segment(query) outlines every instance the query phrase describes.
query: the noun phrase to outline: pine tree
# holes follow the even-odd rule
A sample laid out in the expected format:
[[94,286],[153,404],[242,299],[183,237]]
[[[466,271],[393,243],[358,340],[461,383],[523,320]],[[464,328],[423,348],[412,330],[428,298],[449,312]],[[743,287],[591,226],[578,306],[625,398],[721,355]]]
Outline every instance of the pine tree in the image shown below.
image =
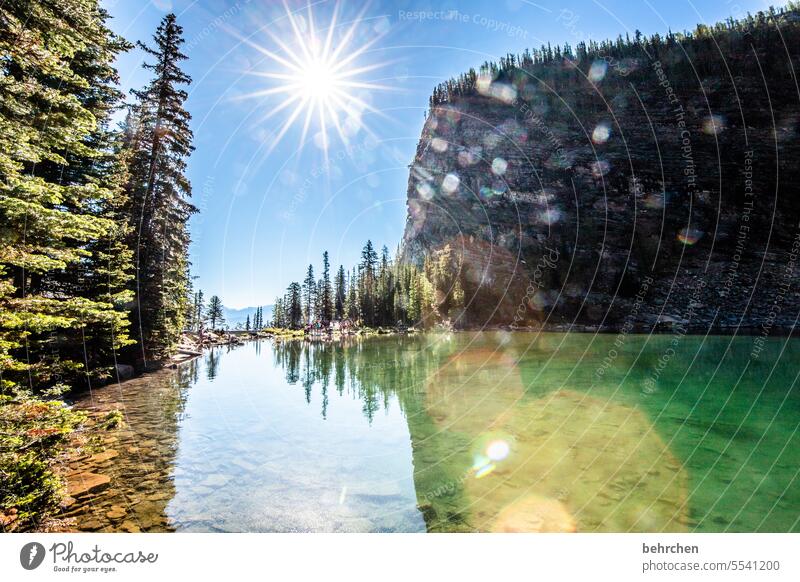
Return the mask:
[[371,327],[375,322],[375,300],[376,268],[378,261],[378,257],[375,251],[371,240],[368,240],[362,250],[361,255],[361,261],[359,265],[360,282],[360,312],[365,324]]
[[341,321],[345,316],[346,288],[346,277],[344,268],[341,264],[335,278],[334,284],[335,288],[334,313],[335,319]]
[[[4,3],[0,19],[0,49],[3,55],[0,93],[0,299],[0,392],[14,391],[18,379],[38,389],[74,379],[84,366],[81,336],[89,335],[91,345],[104,344],[113,350],[127,343],[127,318],[121,306],[131,297],[118,291],[126,276],[124,247],[119,247],[119,261],[108,255],[119,241],[115,219],[121,199],[119,185],[123,168],[115,161],[114,140],[105,123],[119,96],[113,87],[116,76],[112,60],[127,45],[112,35],[105,25],[106,15],[95,2],[70,0],[58,8],[41,1]],[[16,359],[24,343],[26,364]],[[94,361],[84,373],[93,373]],[[56,361],[50,354],[60,353]]]
[[251,327],[250,315],[248,314],[246,319],[245,328],[246,331],[250,331]]
[[316,288],[316,281],[314,275],[313,265],[309,264],[306,277],[303,283],[302,291],[303,295],[303,315],[306,325],[311,324],[315,316],[314,311],[314,305],[317,293]]
[[203,290],[199,290],[195,296],[194,304],[196,332],[200,330],[204,323],[206,318],[204,298]]
[[224,315],[224,310],[222,302],[219,296],[214,295],[210,298],[207,310],[207,316],[212,330],[216,330],[218,325],[222,326],[225,322]]
[[300,284],[296,282],[292,282],[287,289],[287,296],[285,301],[286,317],[287,326],[291,329],[299,329],[303,323],[303,310],[301,302],[301,288]]
[[326,325],[333,320],[333,292],[330,275],[330,264],[328,251],[323,251],[323,272],[321,282],[321,286],[318,292],[320,295],[320,316],[322,323]]
[[185,293],[187,287],[189,236],[187,222],[196,209],[188,200],[191,195],[191,187],[185,175],[186,161],[192,150],[192,133],[189,127],[190,116],[183,107],[187,94],[183,87],[192,81],[180,68],[180,62],[186,58],[180,51],[182,32],[173,13],[163,19],[154,36],[155,49],[139,42],[140,47],[156,61],[143,67],[153,72],[154,78],[143,90],[133,91],[137,101],[132,109],[126,134],[127,147],[131,150],[130,177],[127,189],[130,200],[128,210],[132,227],[131,246],[135,248],[136,280],[134,286],[138,299],[133,315],[141,340],[141,356],[145,363],[149,358],[161,358],[167,355],[176,343],[183,325]]
[[361,318],[359,303],[359,283],[355,267],[354,267],[349,277],[349,282],[347,286],[347,297],[345,309],[347,318],[355,322],[359,321]]
[[[115,135],[107,129],[108,116],[116,104],[114,58],[127,46],[106,28],[107,15],[96,0],[66,0],[56,3],[39,0],[9,0],[0,7],[0,209],[0,434],[0,516],[17,515],[12,524],[3,523],[3,531],[34,528],[45,513],[57,509],[62,484],[51,469],[54,457],[80,419],[60,403],[43,404],[32,393],[50,397],[95,376],[109,365],[112,352],[126,343],[128,324],[124,306],[131,296],[119,290],[125,286],[128,269],[126,252],[115,220],[122,200],[120,190],[125,166],[116,156]],[[91,353],[85,363],[83,338]]]
[[273,311],[272,327],[277,328],[283,328],[288,327],[285,320],[284,309],[284,303],[282,298],[279,297],[274,300]]
[[376,324],[381,325],[391,325],[394,323],[393,318],[394,296],[395,292],[394,285],[394,279],[391,267],[391,261],[388,248],[384,245],[381,251],[381,255],[376,292],[377,292]]

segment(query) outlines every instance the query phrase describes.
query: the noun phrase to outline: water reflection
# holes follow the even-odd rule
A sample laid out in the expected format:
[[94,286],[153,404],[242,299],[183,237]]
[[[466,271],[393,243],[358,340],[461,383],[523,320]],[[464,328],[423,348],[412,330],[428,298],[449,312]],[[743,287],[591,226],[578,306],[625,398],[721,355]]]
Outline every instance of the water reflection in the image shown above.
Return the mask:
[[102,450],[94,454],[88,454],[72,463],[67,474],[68,483],[75,481],[85,489],[94,479],[84,475],[103,475],[111,477],[111,486],[105,489],[97,487],[69,498],[61,517],[77,518],[79,528],[86,531],[161,532],[173,531],[166,512],[167,503],[175,496],[174,471],[180,424],[186,420],[184,413],[189,387],[197,382],[200,366],[196,360],[174,371],[163,371],[129,381],[120,386],[111,386],[86,394],[76,405],[82,408],[102,413],[117,409],[124,411],[125,422],[121,428],[102,435],[101,443],[90,441],[88,450],[100,445]]
[[623,346],[615,345],[613,335],[488,333],[349,339],[342,342],[255,342],[236,349],[215,349],[191,365],[96,392],[93,407],[121,400],[128,414],[129,429],[109,438],[108,446],[119,454],[102,465],[88,459],[75,469],[112,473],[111,489],[82,500],[70,511],[86,530],[297,531],[798,531],[799,399],[795,384],[798,340],[770,340],[758,360],[750,360],[751,339],[684,337],[676,346],[671,336],[629,337]]

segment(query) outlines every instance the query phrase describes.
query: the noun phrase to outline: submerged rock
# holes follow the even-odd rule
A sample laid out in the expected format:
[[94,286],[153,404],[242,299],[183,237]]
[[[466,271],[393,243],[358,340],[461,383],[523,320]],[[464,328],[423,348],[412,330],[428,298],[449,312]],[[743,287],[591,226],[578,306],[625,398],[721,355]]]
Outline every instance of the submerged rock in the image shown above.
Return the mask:
[[67,476],[67,489],[70,497],[78,497],[86,494],[99,492],[107,488],[111,481],[109,476],[88,472],[83,472]]

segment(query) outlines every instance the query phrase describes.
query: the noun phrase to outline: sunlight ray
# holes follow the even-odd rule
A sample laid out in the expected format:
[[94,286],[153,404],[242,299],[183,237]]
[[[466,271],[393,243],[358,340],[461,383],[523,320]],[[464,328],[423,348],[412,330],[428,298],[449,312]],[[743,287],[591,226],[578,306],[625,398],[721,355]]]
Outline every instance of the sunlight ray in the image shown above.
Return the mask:
[[248,70],[243,74],[273,82],[266,88],[235,97],[235,100],[279,97],[278,103],[269,103],[270,111],[258,121],[263,123],[282,111],[286,116],[269,151],[284,137],[295,123],[299,126],[300,146],[304,146],[313,126],[318,126],[315,140],[326,156],[333,138],[346,143],[359,131],[365,131],[368,136],[375,137],[361,121],[365,111],[389,118],[353,92],[358,91],[389,91],[394,88],[386,84],[372,82],[361,76],[386,66],[386,62],[375,62],[358,65],[358,59],[371,49],[383,35],[379,35],[357,46],[352,46],[367,7],[363,5],[354,21],[340,24],[341,8],[338,2],[334,5],[327,27],[320,27],[311,5],[307,5],[305,17],[290,11],[288,4],[283,0],[289,34],[279,38],[275,31],[265,31],[275,48],[268,48],[236,35],[245,44],[268,58],[278,68],[270,70]]

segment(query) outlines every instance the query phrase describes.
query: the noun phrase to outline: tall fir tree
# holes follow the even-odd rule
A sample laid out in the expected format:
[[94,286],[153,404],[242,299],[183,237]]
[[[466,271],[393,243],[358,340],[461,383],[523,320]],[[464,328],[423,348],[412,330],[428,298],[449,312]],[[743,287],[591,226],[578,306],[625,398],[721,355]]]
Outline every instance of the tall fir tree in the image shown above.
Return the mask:
[[323,324],[327,324],[333,320],[333,290],[330,275],[330,264],[328,251],[323,251],[323,270],[320,289],[317,290],[320,295],[320,318]]
[[285,321],[284,308],[284,303],[282,298],[278,297],[274,299],[273,312],[273,316],[271,324],[273,328],[283,328],[288,327]]
[[375,298],[376,276],[376,269],[378,261],[378,257],[371,240],[367,241],[361,252],[361,261],[359,265],[359,271],[360,279],[359,283],[360,291],[360,313],[365,325],[370,326],[375,325]]
[[64,0],[58,3],[40,0],[9,0],[0,6],[0,205],[0,528],[4,531],[37,527],[48,512],[56,510],[63,486],[52,470],[57,453],[80,418],[58,402],[42,403],[39,397],[52,398],[68,387],[83,387],[87,380],[107,375],[115,350],[128,342],[125,305],[131,298],[124,289],[129,270],[128,257],[117,222],[125,170],[124,158],[117,156],[116,136],[108,128],[108,119],[119,100],[113,61],[128,46],[106,27],[107,15],[96,0]]
[[188,284],[188,219],[197,209],[189,202],[191,187],[185,173],[187,160],[193,149],[189,114],[183,107],[188,95],[184,88],[192,81],[179,67],[186,56],[179,50],[183,43],[182,32],[174,14],[167,14],[154,34],[154,49],[141,42],[138,46],[155,60],[142,66],[153,73],[153,79],[144,89],[133,91],[137,101],[132,108],[126,130],[126,143],[131,152],[130,179],[128,183],[129,211],[132,232],[130,240],[135,252],[136,275],[134,289],[138,295],[132,318],[140,341],[139,353],[143,361],[166,357],[177,342],[184,323],[186,292]]
[[219,296],[213,295],[209,301],[207,312],[207,316],[212,330],[216,330],[217,328],[225,323],[224,312],[224,307],[222,301]]
[[345,315],[346,289],[346,276],[344,266],[340,265],[339,269],[336,274],[334,284],[335,290],[334,311],[335,319],[340,320],[344,319]]
[[300,284],[296,282],[292,282],[287,289],[287,293],[285,301],[285,318],[287,326],[291,329],[299,329],[303,323],[303,311],[301,295],[301,288]]
[[314,275],[313,265],[309,264],[307,269],[307,273],[302,286],[303,316],[306,325],[311,324],[315,316],[314,311],[314,305],[317,293],[316,290],[316,281]]
[[[117,155],[115,137],[106,124],[119,99],[113,62],[117,54],[128,47],[105,26],[107,15],[94,0],[69,0],[59,7],[43,1],[7,2],[2,7],[0,21],[0,49],[3,55],[0,89],[0,345],[0,391],[8,393],[22,382],[36,389],[93,377],[97,369],[112,360],[111,352],[127,343],[127,316],[123,308],[131,297],[123,291],[129,268],[116,221],[122,199],[120,188],[125,169]],[[96,350],[84,361],[84,339],[90,349]]]
[[206,313],[205,312],[205,305],[204,294],[202,290],[200,290],[195,294],[194,305],[194,313],[195,311],[194,320],[197,332],[203,327],[205,320]]

